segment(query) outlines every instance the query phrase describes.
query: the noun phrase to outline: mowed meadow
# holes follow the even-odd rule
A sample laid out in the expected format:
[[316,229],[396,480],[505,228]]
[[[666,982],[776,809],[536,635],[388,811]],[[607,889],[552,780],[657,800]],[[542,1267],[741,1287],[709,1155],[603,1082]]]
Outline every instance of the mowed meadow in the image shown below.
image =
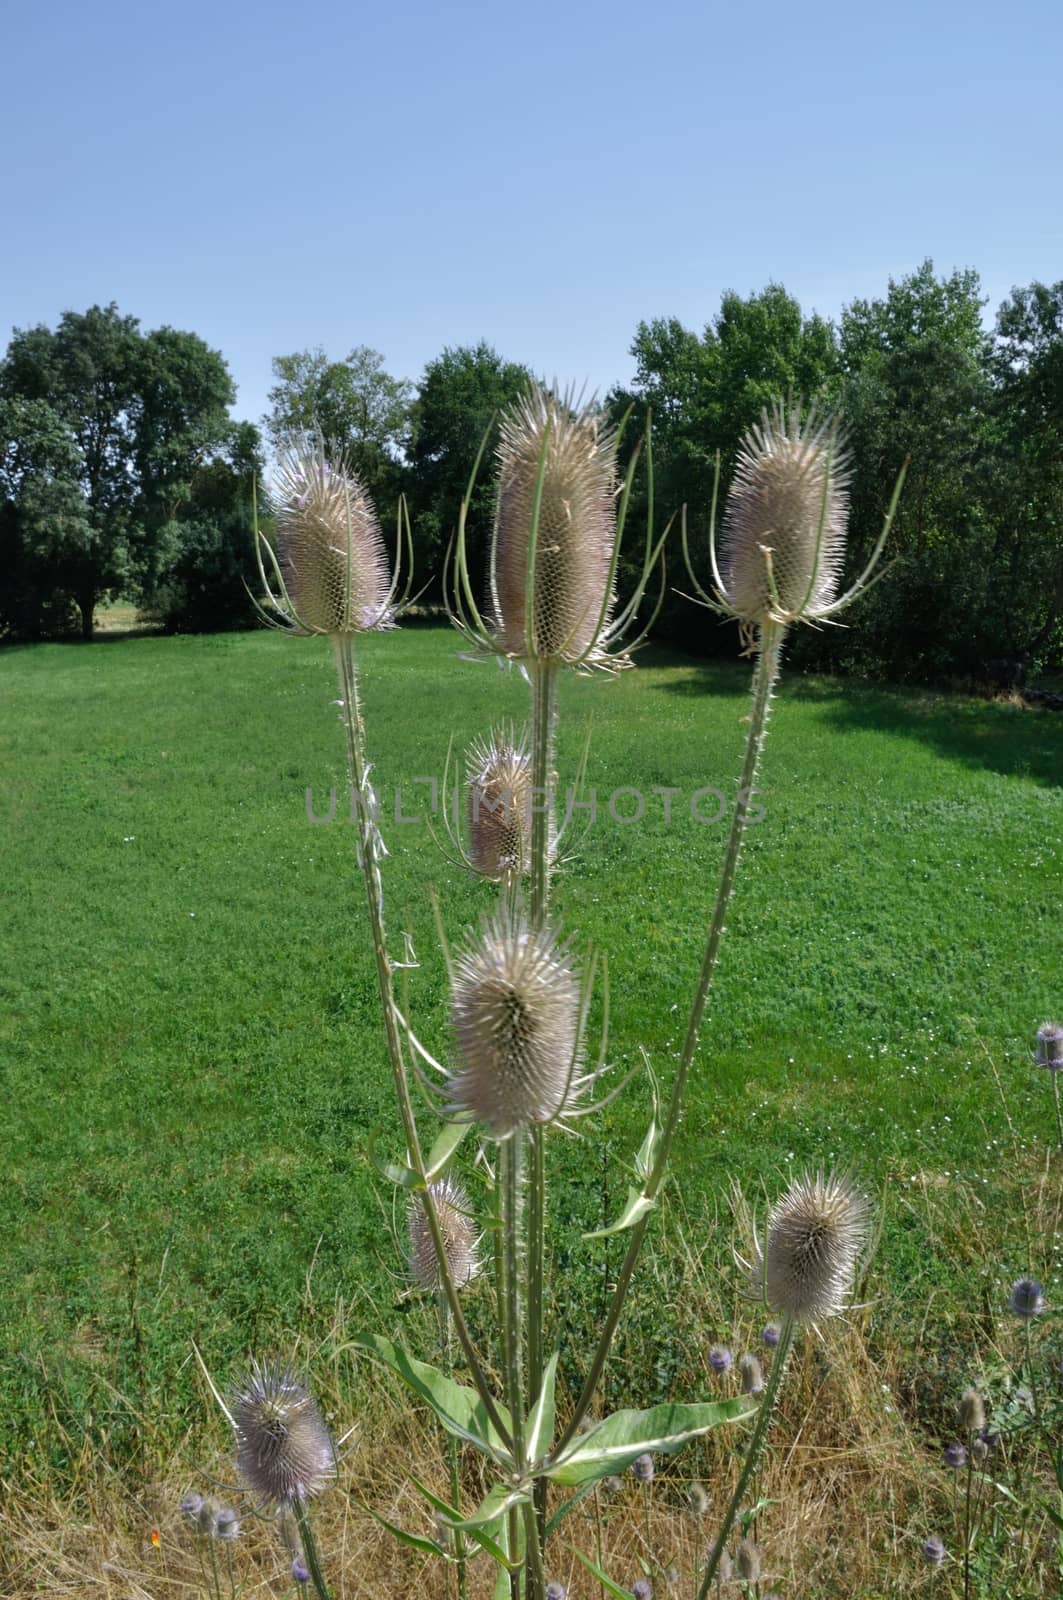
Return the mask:
[[[198,1459],[216,1468],[225,1436],[194,1367],[193,1340],[223,1385],[253,1352],[296,1350],[346,1427],[359,1418],[364,1462],[389,1428],[390,1391],[365,1363],[337,1354],[342,1331],[429,1326],[406,1288],[404,1210],[371,1158],[402,1156],[350,823],[332,658],[323,642],[259,633],[9,648],[0,653],[4,949],[0,988],[5,1177],[0,1189],[0,1473],[9,1492],[88,1516],[102,1480],[112,1483],[134,1546],[157,1522],[175,1549],[181,1528],[151,1484],[177,1489]],[[1030,1065],[1035,1027],[1063,1008],[1063,719],[1051,711],[787,674],[785,665],[759,785],[764,818],[750,830],[671,1180],[607,1376],[608,1404],[646,1404],[708,1384],[707,1346],[759,1325],[733,1261],[735,1189],[756,1207],[804,1166],[849,1167],[881,1205],[881,1238],[862,1295],[859,1401],[906,1450],[907,1483],[925,1446],[928,1503],[949,1503],[936,1462],[961,1388],[976,1377],[1000,1400],[1020,1342],[1006,1311],[1009,1284],[1028,1270],[1043,1281],[1050,1308],[1063,1296],[1063,1194],[1047,1074]],[[564,679],[558,747],[562,789],[573,782],[589,732],[587,775],[555,885],[555,918],[581,951],[608,954],[608,1056],[616,1082],[646,1056],[667,1083],[695,982],[724,839],[723,822],[693,820],[690,797],[711,787],[732,798],[748,710],[749,666],[708,664],[651,647],[616,681]],[[358,641],[368,733],[389,856],[383,867],[393,956],[411,935],[408,1004],[422,1040],[447,1059],[447,994],[428,884],[455,944],[495,898],[444,855],[431,831],[431,778],[493,724],[526,715],[521,677],[463,660],[453,631],[423,624]],[[615,1219],[651,1108],[642,1073],[552,1160],[551,1244],[573,1289],[556,1313],[570,1385],[603,1307],[619,1245],[580,1236]],[[861,1478],[880,1577],[826,1562],[802,1592],[885,1594],[927,1531],[918,1494],[887,1534],[878,1455]],[[353,1573],[339,1593],[403,1593]],[[1063,1333],[1046,1321],[1043,1343],[1057,1370]],[[720,802],[702,793],[698,811],[711,820]],[[809,1539],[795,1510],[791,1547]]]

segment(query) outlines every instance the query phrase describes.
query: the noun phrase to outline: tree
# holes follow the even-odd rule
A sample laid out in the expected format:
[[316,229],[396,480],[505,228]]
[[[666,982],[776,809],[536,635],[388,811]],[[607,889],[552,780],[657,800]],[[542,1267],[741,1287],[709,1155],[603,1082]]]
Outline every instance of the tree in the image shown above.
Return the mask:
[[388,515],[399,488],[399,460],[409,421],[412,385],[383,371],[384,355],[365,346],[355,347],[343,361],[331,362],[321,348],[273,358],[272,368],[276,382],[269,392],[270,410],[263,421],[273,449],[280,453],[295,436],[311,433],[319,434],[328,448],[343,452],[362,479],[382,516]]
[[46,401],[0,397],[0,568],[5,576],[0,607],[0,631],[39,637],[47,621],[63,623],[69,600],[56,576],[68,573],[71,589],[78,584],[81,569],[91,564],[92,531],[81,490],[79,450],[73,433]]
[[478,345],[447,348],[426,366],[411,413],[408,449],[408,480],[420,584],[430,576],[439,585],[447,547],[456,528],[471,469],[482,443],[486,444],[467,520],[466,535],[469,568],[479,605],[485,569],[487,545],[494,514],[494,451],[499,413],[528,389],[533,377],[525,366],[506,361],[483,340]]
[[65,312],[54,332],[43,326],[15,332],[0,370],[0,396],[44,402],[69,430],[77,449],[77,473],[91,537],[78,559],[57,571],[57,584],[68,590],[81,612],[83,637],[92,638],[94,608],[101,598],[119,591],[152,567],[154,544],[186,492],[190,474],[212,444],[224,438],[235,393],[224,359],[195,335],[164,328],[144,337],[135,318],[121,316],[113,303],[81,314]]

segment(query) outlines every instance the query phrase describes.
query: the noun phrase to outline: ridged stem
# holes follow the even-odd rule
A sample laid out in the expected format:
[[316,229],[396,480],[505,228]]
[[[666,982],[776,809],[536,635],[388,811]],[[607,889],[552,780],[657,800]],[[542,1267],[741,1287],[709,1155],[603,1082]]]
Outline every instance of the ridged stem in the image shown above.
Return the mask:
[[[437,1311],[441,1344],[444,1360],[444,1369],[448,1378],[453,1377],[453,1341],[451,1320],[445,1295],[441,1289],[437,1296]],[[457,1511],[461,1509],[461,1488],[459,1447],[457,1438],[447,1430],[446,1437],[450,1483],[450,1503]],[[458,1600],[467,1600],[467,1576],[465,1552],[465,1537],[461,1530],[454,1530]]]
[[725,1545],[750,1482],[757,1469],[777,1403],[797,1324],[790,1315],[782,1320],[779,1342],[774,1355],[767,1385],[762,1399],[753,1433],[746,1448],[743,1465],[722,1524],[712,1547],[696,1600],[706,1600],[713,1579],[717,1571]]
[[[753,685],[753,702],[745,752],[738,782],[738,792],[707,937],[705,951],[688,1023],[684,1044],[659,1142],[657,1155],[643,1191],[650,1200],[655,1199],[665,1176],[671,1149],[679,1121],[689,1074],[697,1049],[700,1028],[717,961],[752,799],[752,794],[768,722],[772,691],[778,675],[784,627],[769,621],[762,626]],[[647,1211],[633,1228],[605,1322],[579,1398],[555,1455],[574,1437],[593,1400],[620,1316],[652,1212]]]
[[405,1135],[409,1163],[424,1185],[419,1196],[432,1237],[442,1284],[455,1329],[476,1387],[493,1427],[509,1449],[513,1441],[498,1411],[466,1323],[450,1268],[444,1241],[429,1186],[410,1095],[396,1017],[392,968],[387,951],[382,883],[378,863],[379,836],[371,813],[364,725],[361,715],[352,636],[336,635],[333,640],[340,687],[351,785],[355,794],[360,865],[365,886],[381,1006],[383,1012],[388,1055]]
[[[554,748],[557,716],[559,667],[553,662],[532,661],[529,665],[531,685],[532,806],[529,875],[529,913],[533,930],[543,928],[548,915],[555,802]],[[527,1311],[528,1343],[528,1395],[533,1402],[541,1390],[545,1363],[544,1330],[545,1228],[546,1190],[544,1129],[537,1125],[531,1129],[528,1198]],[[547,1482],[542,1478],[535,1483],[534,1494],[540,1545],[546,1540]]]
[[1059,1073],[1055,1069],[1050,1072],[1059,1146],[1061,1154],[1063,1154],[1063,1115],[1061,1108],[1059,1082]]
[[292,1506],[306,1563],[319,1600],[330,1600],[329,1592],[321,1571],[316,1544],[305,1502],[301,1496],[296,1496],[292,1502]]

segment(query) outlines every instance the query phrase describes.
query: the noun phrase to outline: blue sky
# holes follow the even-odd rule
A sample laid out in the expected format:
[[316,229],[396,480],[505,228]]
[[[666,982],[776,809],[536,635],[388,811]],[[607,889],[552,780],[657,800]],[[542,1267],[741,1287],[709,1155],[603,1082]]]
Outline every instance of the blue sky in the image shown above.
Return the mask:
[[629,346],[639,319],[671,314],[700,330],[728,287],[747,295],[773,279],[827,316],[932,256],[940,271],[970,264],[979,270],[993,310],[1013,284],[1063,278],[1063,6],[1056,0],[950,3],[735,5],[540,0],[535,8],[482,3],[368,5],[187,0],[179,6],[15,0],[5,9],[0,130],[8,157],[0,254],[0,333],[113,299],[148,328],[164,323],[196,331],[226,355],[240,390],[235,414],[257,419],[265,405],[272,355],[320,344],[335,357],[362,343],[383,351],[389,371],[414,379],[443,346],[485,339],[545,375],[602,389],[631,374]]

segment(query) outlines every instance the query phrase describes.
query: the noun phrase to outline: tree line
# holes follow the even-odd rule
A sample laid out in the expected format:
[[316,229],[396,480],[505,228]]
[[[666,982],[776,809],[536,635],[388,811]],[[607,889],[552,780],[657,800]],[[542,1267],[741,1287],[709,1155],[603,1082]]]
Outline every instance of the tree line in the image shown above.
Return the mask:
[[[1063,282],[1014,289],[987,330],[978,275],[969,269],[939,277],[929,261],[875,299],[852,301],[834,323],[810,314],[777,283],[747,297],[727,292],[714,319],[698,333],[672,318],[642,322],[633,339],[634,380],[605,398],[613,421],[624,419],[622,463],[651,419],[657,519],[686,506],[690,551],[704,583],[717,454],[722,464],[721,496],[740,436],[780,394],[813,399],[840,417],[853,468],[851,552],[854,568],[874,543],[898,468],[910,457],[907,483],[891,541],[893,570],[863,601],[859,629],[800,630],[799,665],[922,680],[957,675],[994,686],[1017,686],[1031,670],[1063,667]],[[109,597],[131,598],[172,630],[251,626],[253,491],[264,470],[263,436],[254,425],[229,419],[235,391],[224,357],[193,334],[164,327],[148,334],[113,305],[63,315],[57,327],[16,330],[0,367],[0,636],[39,637],[76,627],[91,638],[95,608]],[[386,519],[403,494],[411,511],[419,585],[439,601],[445,559],[472,462],[498,411],[521,393],[532,373],[483,344],[446,349],[427,365],[417,386],[388,374],[381,354],[361,346],[336,361],[317,349],[276,357],[263,435],[275,452],[309,429],[348,455]],[[734,634],[687,600],[677,530],[669,544],[669,580],[655,632],[701,654],[734,653]],[[489,460],[475,485],[467,523],[470,569],[481,572],[493,508]],[[640,467],[629,512],[633,534],[647,510],[648,481]]]

